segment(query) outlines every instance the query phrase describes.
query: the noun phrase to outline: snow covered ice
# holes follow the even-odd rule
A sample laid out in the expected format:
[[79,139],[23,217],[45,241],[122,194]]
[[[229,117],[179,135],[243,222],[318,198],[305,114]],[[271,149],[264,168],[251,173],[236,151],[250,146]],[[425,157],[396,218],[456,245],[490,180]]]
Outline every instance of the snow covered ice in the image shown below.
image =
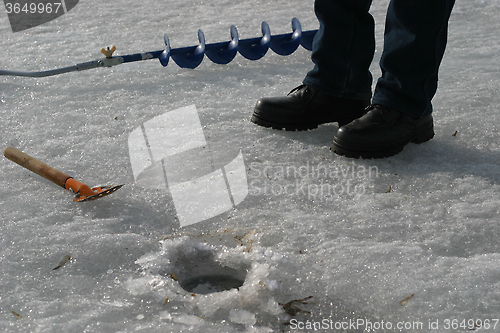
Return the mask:
[[[91,185],[127,184],[109,197],[86,203],[73,203],[72,194],[4,158],[0,159],[0,287],[0,332],[313,332],[464,332],[469,331],[500,332],[500,203],[499,76],[500,45],[498,41],[500,2],[493,0],[457,1],[451,18],[448,47],[441,68],[438,94],[433,98],[436,138],[421,145],[410,144],[395,157],[377,160],[354,160],[332,154],[328,148],[338,127],[332,123],[307,132],[282,132],[259,127],[249,121],[256,100],[264,96],[281,96],[297,85],[311,67],[310,52],[302,48],[286,58],[270,52],[257,62],[238,57],[224,67],[205,59],[196,70],[181,69],[172,62],[163,69],[158,59],[43,78],[0,76],[1,147],[14,147]],[[227,41],[231,24],[236,25],[240,38],[259,37],[261,21],[268,21],[272,34],[289,33],[291,18],[298,17],[304,31],[318,28],[311,1],[136,1],[102,2],[87,0],[55,20],[22,32],[12,33],[4,6],[0,10],[1,69],[31,71],[48,70],[101,58],[100,48],[117,45],[115,56],[163,49],[163,33],[169,36],[172,48],[196,45],[198,28],[203,30],[208,43]],[[192,174],[198,175],[223,168],[241,153],[246,167],[248,196],[228,211],[198,223],[181,227],[169,187],[151,188],[135,182],[128,145],[131,132],[153,118],[195,104],[209,154],[190,155],[189,159],[175,161],[175,168],[190,166]],[[230,272],[242,283],[241,287],[209,294],[189,292],[180,285],[209,271],[219,274]],[[388,0],[374,2],[371,11],[377,23],[377,48],[372,69],[375,79],[380,73],[377,63],[382,51],[384,17]],[[282,304],[311,297],[291,304],[302,311],[290,316]],[[71,259],[55,270],[60,261],[70,255]],[[355,321],[361,325],[336,328]],[[318,327],[326,322],[335,328]]]

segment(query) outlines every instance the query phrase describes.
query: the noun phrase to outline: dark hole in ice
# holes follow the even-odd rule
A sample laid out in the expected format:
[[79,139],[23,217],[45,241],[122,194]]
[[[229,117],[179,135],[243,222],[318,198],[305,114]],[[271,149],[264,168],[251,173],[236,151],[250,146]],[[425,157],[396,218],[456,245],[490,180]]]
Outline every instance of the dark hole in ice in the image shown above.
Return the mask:
[[212,249],[195,246],[193,247],[180,247],[177,257],[171,270],[163,272],[167,274],[173,273],[176,277],[181,287],[188,292],[199,294],[206,294],[220,292],[241,287],[244,283],[249,267],[248,263],[242,262],[235,264],[230,267],[224,266],[216,260]]
[[224,275],[215,275],[211,276],[201,276],[187,281],[180,286],[188,292],[200,294],[205,294],[224,291],[229,290],[235,288],[237,289],[243,285],[244,281],[235,277]]

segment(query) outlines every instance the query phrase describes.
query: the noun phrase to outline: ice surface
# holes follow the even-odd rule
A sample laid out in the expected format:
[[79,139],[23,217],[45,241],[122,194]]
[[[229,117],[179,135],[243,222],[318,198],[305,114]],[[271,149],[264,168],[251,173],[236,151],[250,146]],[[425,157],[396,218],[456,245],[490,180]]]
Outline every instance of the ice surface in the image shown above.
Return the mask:
[[[334,155],[327,149],[338,127],[332,123],[307,132],[283,132],[262,128],[249,122],[254,102],[262,96],[280,96],[299,84],[311,66],[310,52],[300,48],[287,58],[269,52],[263,59],[253,62],[238,55],[228,66],[215,65],[206,58],[196,70],[179,69],[172,61],[165,69],[155,60],[42,78],[0,77],[1,147],[13,146],[91,185],[127,184],[112,195],[94,202],[74,203],[70,193],[6,159],[1,159],[0,198],[0,332],[251,332],[310,331],[294,329],[291,321],[318,323],[325,319],[334,324],[358,320],[365,323],[417,324],[403,330],[360,326],[347,332],[426,332],[431,323],[439,322],[439,332],[452,332],[445,329],[446,320],[491,320],[490,332],[500,332],[500,323],[493,327],[500,314],[500,259],[499,224],[500,204],[499,75],[500,45],[498,41],[500,2],[491,0],[457,1],[450,23],[449,45],[441,67],[438,93],[434,99],[436,138],[422,145],[409,144],[400,155],[380,160],[353,160]],[[173,48],[197,44],[197,29],[202,28],[208,43],[227,41],[231,24],[236,25],[240,38],[259,37],[261,21],[268,21],[272,34],[289,33],[292,16],[299,18],[305,31],[318,28],[311,1],[134,1],[82,1],[66,15],[38,27],[12,34],[4,7],[0,8],[1,69],[46,70],[101,58],[100,48],[116,44],[118,55],[163,49],[163,34],[168,33]],[[200,175],[222,169],[241,153],[247,169],[249,193],[234,209],[200,223],[181,228],[171,194],[166,185],[146,187],[134,181],[128,142],[131,133],[153,118],[195,104],[207,143],[204,154],[184,155],[170,167],[153,170],[161,176],[190,165],[189,173]],[[193,296],[168,274],[197,271],[188,262],[200,262],[200,256],[219,266],[245,272],[243,287],[218,293]],[[376,65],[382,50],[384,16],[388,0],[374,2],[371,10],[377,23],[377,48],[372,68],[375,79],[380,73]],[[302,311],[291,317],[281,304],[310,297],[306,304],[291,303]],[[52,270],[69,253],[72,259],[56,270]],[[413,294],[404,307],[399,302]],[[467,326],[455,331],[470,331]]]

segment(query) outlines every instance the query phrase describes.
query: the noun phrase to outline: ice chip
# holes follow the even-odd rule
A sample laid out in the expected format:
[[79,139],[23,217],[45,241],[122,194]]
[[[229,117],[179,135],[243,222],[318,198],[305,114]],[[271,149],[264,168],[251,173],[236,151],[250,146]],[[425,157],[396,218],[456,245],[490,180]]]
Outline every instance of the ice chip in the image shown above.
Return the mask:
[[171,314],[167,311],[162,311],[164,312],[160,312],[159,315],[160,319],[165,320],[172,320],[172,318]]
[[180,323],[191,326],[200,326],[204,324],[204,320],[198,316],[185,314],[181,314],[174,317],[173,316],[173,321],[179,323]]
[[231,309],[229,313],[229,320],[234,323],[235,323],[253,326],[256,322],[256,318],[254,314],[246,310],[240,309]]

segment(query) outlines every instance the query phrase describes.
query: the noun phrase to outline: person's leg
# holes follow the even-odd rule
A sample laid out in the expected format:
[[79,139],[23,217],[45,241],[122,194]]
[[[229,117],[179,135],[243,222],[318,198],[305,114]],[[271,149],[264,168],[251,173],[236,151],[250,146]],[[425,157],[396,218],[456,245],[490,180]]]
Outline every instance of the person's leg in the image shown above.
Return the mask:
[[370,102],[372,78],[369,69],[373,57],[375,44],[374,39],[374,20],[368,12],[372,0],[315,0],[315,11],[320,23],[320,28],[314,39],[312,59],[315,64],[314,69],[309,72],[303,81],[303,85],[294,90],[286,97],[262,98],[256,104],[251,121],[259,125],[277,129],[298,130],[314,129],[320,124],[331,122],[338,122],[340,126],[348,123],[361,116]]
[[389,6],[386,21],[386,29],[384,39],[384,48],[380,63],[382,71],[382,76],[377,83],[372,103],[383,105],[417,118],[425,116],[432,112],[431,100],[436,93],[438,78],[438,69],[444,54],[447,38],[448,22],[455,0],[392,0]]
[[371,98],[372,77],[369,68],[372,62],[375,48],[374,25],[373,17],[368,13],[372,0],[315,0],[315,12],[320,22],[320,26],[313,43],[312,60],[316,66],[308,73],[303,82],[304,84],[324,93],[338,97],[354,99],[367,99]]
[[381,59],[382,77],[378,80],[371,107],[362,117],[339,129],[331,146],[332,151],[344,156],[374,158],[391,156],[400,152],[408,142],[422,143],[434,137],[431,101],[437,89],[438,69],[444,54],[447,38],[448,22],[455,0],[392,0],[388,10],[383,54]]

